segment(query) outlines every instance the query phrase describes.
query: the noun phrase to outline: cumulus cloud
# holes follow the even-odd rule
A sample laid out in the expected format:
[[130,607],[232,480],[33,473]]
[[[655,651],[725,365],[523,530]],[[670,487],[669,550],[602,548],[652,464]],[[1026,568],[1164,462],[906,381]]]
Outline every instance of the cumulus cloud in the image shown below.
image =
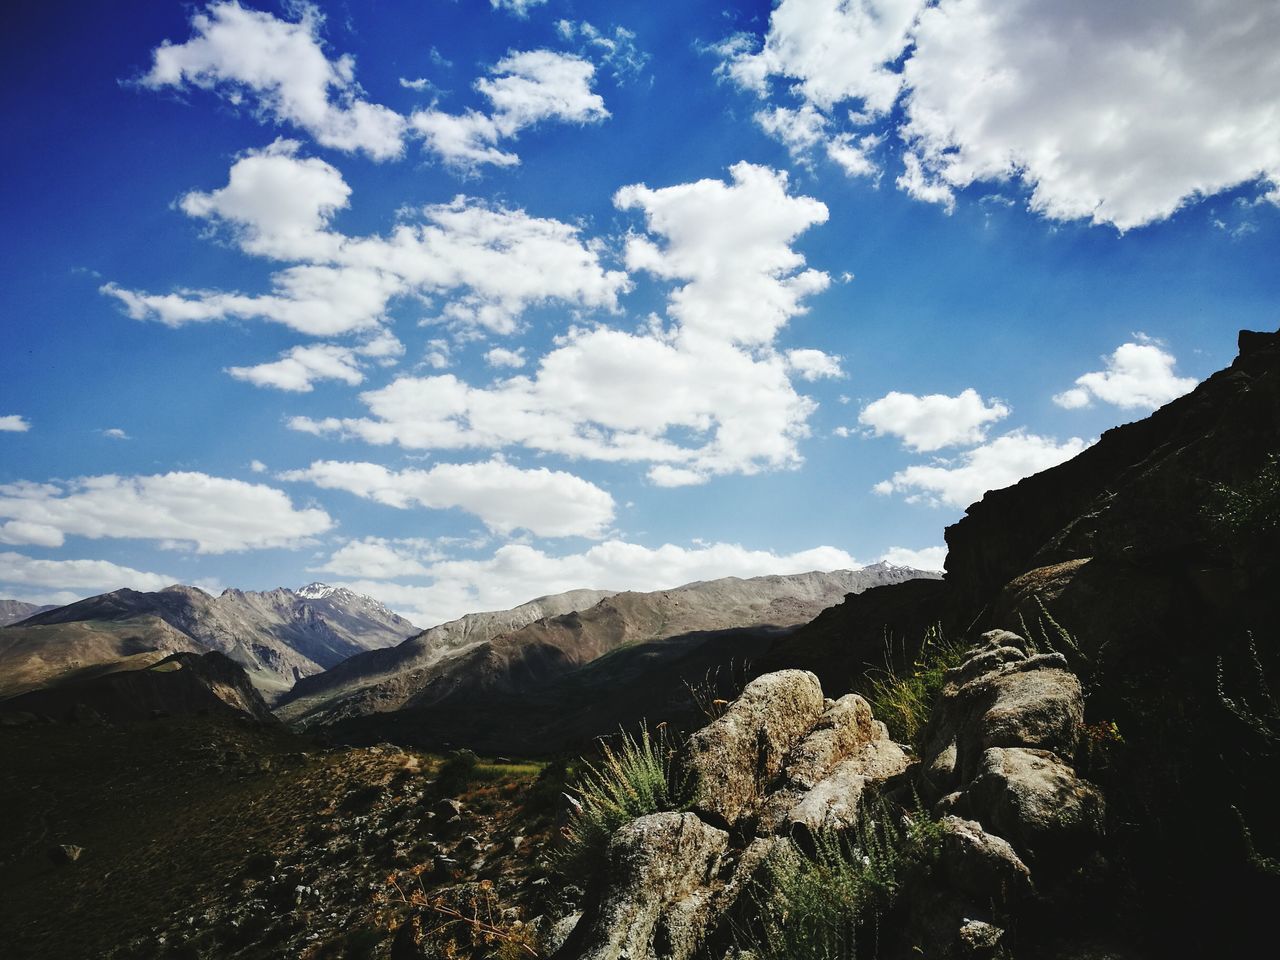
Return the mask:
[[1199,382],[1194,378],[1174,375],[1175,357],[1149,338],[1139,337],[1136,342],[1123,343],[1109,356],[1104,358],[1104,369],[1083,374],[1075,380],[1076,386],[1054,396],[1053,401],[1062,408],[1073,409],[1089,406],[1094,399],[1126,409],[1154,409],[1192,390]]
[[854,568],[859,564],[846,551],[828,545],[784,555],[727,543],[701,544],[689,547],[667,544],[654,548],[611,539],[579,553],[555,556],[523,544],[503,545],[488,558],[444,560],[429,564],[431,583],[424,585],[393,583],[372,579],[358,579],[344,583],[350,588],[378,599],[422,626],[438,624],[470,612],[511,608],[536,597],[581,588],[649,591],[677,586],[688,582],[731,576],[745,577]]
[[945,447],[979,443],[984,439],[987,426],[1008,416],[1011,408],[998,401],[985,400],[970,387],[954,397],[940,394],[920,396],[894,391],[866,406],[859,416],[859,423],[871,429],[876,436],[892,435],[901,439],[910,449],[920,452],[937,450]]
[[31,426],[30,422],[20,415],[5,415],[0,417],[0,432],[26,432],[30,430]]
[[259,386],[294,392],[311,392],[314,381],[328,379],[339,380],[353,386],[362,382],[363,374],[356,362],[354,351],[344,347],[328,344],[295,347],[285,353],[276,361],[248,367],[230,367],[225,371],[233,377]]
[[252,549],[297,546],[330,529],[334,522],[319,508],[296,509],[284,493],[268,486],[192,472],[173,472],[149,476],[95,476],[64,483],[19,483],[0,486],[0,543],[61,546],[66,537],[153,539],[170,548],[193,546],[198,553],[215,554]]
[[485,361],[490,367],[517,369],[523,367],[527,362],[522,348],[514,350],[499,347],[495,347],[485,353]]
[[804,312],[801,300],[827,288],[831,279],[825,272],[804,268],[805,260],[791,245],[802,232],[827,220],[829,211],[821,201],[789,193],[786,173],[741,161],[730,168],[730,182],[708,179],[654,190],[641,183],[620,189],[614,201],[621,210],[636,209],[644,215],[649,231],[666,242],[635,234],[628,238],[625,257],[629,268],[683,284],[670,295],[668,313],[680,323],[682,335],[743,344],[767,344],[789,319]]
[[[721,74],[773,104],[756,115],[761,126],[802,157],[822,148],[836,160],[838,137],[857,147],[860,131],[888,127],[907,147],[897,185],[915,198],[952,208],[956,192],[978,182],[1000,187],[1014,180],[1029,192],[1030,209],[1056,220],[1084,219],[1126,230],[1166,218],[1187,202],[1253,181],[1280,181],[1280,116],[1274,92],[1280,88],[1280,7],[1263,0],[1172,0],[1159,4],[1065,4],[1044,0],[784,0],[773,11],[763,39],[738,34],[719,46]],[[873,169],[863,148],[849,159],[856,174]]]
[[337,169],[321,160],[299,157],[297,142],[278,141],[266,149],[245,154],[233,163],[225,189],[186,195],[180,205],[187,214],[225,227],[244,252],[294,263],[272,275],[273,292],[263,295],[189,290],[153,295],[107,283],[101,292],[117,299],[131,318],[177,326],[194,322],[259,318],[279,323],[315,337],[378,329],[393,297],[448,295],[439,318],[463,327],[511,334],[528,307],[550,301],[585,308],[617,309],[617,295],[629,287],[625,272],[604,268],[596,245],[584,242],[577,227],[461,196],[411,213],[387,235],[349,236],[331,229],[330,218],[345,205],[350,192]]
[[601,536],[614,516],[614,500],[606,491],[570,473],[543,468],[522,469],[496,458],[483,463],[438,464],[428,469],[391,470],[379,464],[364,462],[316,461],[307,468],[280,474],[284,481],[308,481],[324,488],[343,490],[402,510],[416,505],[432,509],[458,508],[477,515],[489,530],[506,535],[520,528],[542,537]]
[[513,446],[605,461],[651,462],[650,480],[661,485],[702,482],[711,476],[796,466],[800,461],[797,442],[808,434],[807,420],[816,404],[795,392],[789,375],[824,376],[838,369],[834,359],[817,351],[794,351],[785,357],[772,348],[775,335],[789,319],[804,311],[803,298],[827,287],[828,275],[806,267],[791,243],[805,229],[826,219],[826,207],[814,199],[790,195],[784,173],[743,163],[732,167],[730,181],[708,180],[657,189],[638,184],[618,191],[617,205],[642,212],[649,234],[631,233],[626,246],[627,265],[673,282],[668,301],[669,328],[656,321],[637,333],[604,328],[570,328],[539,361],[535,372],[479,388],[451,375],[399,378],[386,387],[360,395],[371,416],[352,418],[293,418],[290,426],[303,431],[354,436],[375,444],[397,443],[411,449],[503,448]]
[[988,491],[1007,487],[1026,477],[1061,463],[1082,452],[1089,445],[1081,438],[1072,438],[1060,443],[1052,439],[1016,430],[961,454],[953,460],[940,460],[928,465],[912,465],[872,488],[879,494],[904,493],[908,502],[963,508],[979,499]]
[[[68,603],[88,595],[124,588],[146,591],[158,591],[179,581],[173,576],[141,571],[107,561],[78,559],[66,560],[35,559],[12,551],[0,552],[0,583],[16,586],[24,591],[32,589],[59,591],[57,601],[40,601]],[[12,592],[6,586],[6,596]]]
[[[851,176],[871,175],[878,169],[869,152],[879,141],[875,135],[855,132],[889,112],[901,92],[902,77],[895,65],[907,43],[924,0],[783,0],[773,10],[762,43],[745,33],[734,36],[719,46],[721,75],[764,98],[770,97],[776,83],[786,89],[786,102],[757,112],[754,119],[766,133],[781,141],[798,160],[807,164],[819,149]],[[836,106],[853,105],[841,116]]]
[[788,367],[804,380],[812,382],[824,378],[840,378],[844,375],[840,365],[841,358],[815,349],[792,349],[786,355]]
[[495,64],[490,76],[476,80],[475,89],[491,103],[488,114],[474,110],[454,115],[434,108],[415,112],[408,120],[415,131],[423,137],[426,148],[440,156],[447,164],[470,172],[485,164],[510,167],[519,163],[518,155],[499,149],[499,141],[515,138],[522,130],[548,120],[582,124],[599,122],[610,116],[601,97],[590,89],[596,67],[591,62],[577,56],[543,49],[512,53]]
[[880,559],[891,564],[929,571],[943,571],[948,549],[944,546],[936,546],[919,549],[912,549],[895,546],[891,546]]
[[319,35],[325,19],[315,6],[305,3],[290,5],[300,18],[295,22],[243,7],[233,0],[213,3],[192,17],[192,38],[178,45],[167,41],[154,51],[152,67],[139,82],[152,89],[194,87],[215,92],[235,105],[248,101],[263,119],[290,124],[308,132],[319,144],[344,151],[361,150],[378,161],[400,156],[406,120],[388,108],[365,100],[355,78],[355,59],[347,54],[331,60]]
[[431,573],[429,564],[444,558],[431,541],[419,538],[401,538],[395,539],[366,537],[362,539],[348,541],[331,554],[321,566],[311,568],[311,572],[316,573],[378,580],[429,577]]
[[110,439],[123,440],[133,439],[124,429],[112,427],[102,430],[103,436]]
[[1280,115],[1275,94],[1280,87],[1280,62],[1273,54],[1280,41],[1280,6],[1258,0],[1231,0],[1210,4],[1187,0],[1145,5],[1095,3],[1065,6],[1050,0],[945,0],[921,13],[913,54],[905,64],[907,122],[902,132],[933,182],[944,188],[962,188],[974,182],[1019,178],[1031,189],[1030,208],[1056,220],[1086,219],[1127,229],[1168,217],[1186,201],[1262,177],[1280,177]]

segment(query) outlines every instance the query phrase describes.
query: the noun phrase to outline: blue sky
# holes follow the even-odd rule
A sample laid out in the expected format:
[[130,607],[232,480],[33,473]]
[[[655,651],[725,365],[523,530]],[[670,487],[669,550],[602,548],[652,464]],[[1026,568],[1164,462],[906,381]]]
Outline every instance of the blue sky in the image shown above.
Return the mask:
[[1237,329],[1279,327],[1280,11],[1262,0],[1069,5],[1039,0],[787,0],[779,5],[485,0],[259,3],[24,5],[3,35],[4,189],[3,375],[0,379],[0,595],[56,603],[125,585],[151,590],[173,581],[257,589],[324,579],[373,594],[422,625],[572,587],[653,589],[699,578],[830,568],[882,559],[938,566],[943,528],[984,491],[1058,462],[1231,362]]

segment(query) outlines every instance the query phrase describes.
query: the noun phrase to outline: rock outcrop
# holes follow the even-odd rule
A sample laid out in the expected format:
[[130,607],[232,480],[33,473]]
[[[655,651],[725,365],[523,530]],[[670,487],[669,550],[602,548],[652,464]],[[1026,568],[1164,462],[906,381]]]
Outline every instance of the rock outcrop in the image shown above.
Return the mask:
[[861,843],[869,817],[927,818],[933,848],[920,854],[931,866],[894,878],[903,890],[892,915],[881,918],[878,935],[886,956],[994,957],[1024,905],[1077,880],[1083,869],[1099,870],[1104,808],[1102,794],[1072,767],[1083,713],[1082,687],[1061,656],[1036,654],[1021,636],[992,631],[949,673],[930,720],[925,754],[917,761],[890,739],[865,699],[855,694],[825,701],[817,677],[801,669],[776,672],[754,679],[723,715],[691,736],[677,760],[693,787],[688,811],[647,815],[621,828],[612,839],[595,898],[556,956],[557,960],[687,960],[696,956],[730,955],[738,937],[758,919],[760,898],[767,896],[776,857],[806,857],[834,837]]

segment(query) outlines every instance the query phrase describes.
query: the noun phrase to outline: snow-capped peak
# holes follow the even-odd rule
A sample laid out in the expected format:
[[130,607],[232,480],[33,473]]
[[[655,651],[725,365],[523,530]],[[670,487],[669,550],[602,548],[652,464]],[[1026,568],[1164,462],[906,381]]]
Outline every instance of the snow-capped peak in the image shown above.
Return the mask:
[[320,582],[313,582],[303,587],[296,591],[297,595],[306,599],[317,600],[326,598],[338,591],[339,589]]

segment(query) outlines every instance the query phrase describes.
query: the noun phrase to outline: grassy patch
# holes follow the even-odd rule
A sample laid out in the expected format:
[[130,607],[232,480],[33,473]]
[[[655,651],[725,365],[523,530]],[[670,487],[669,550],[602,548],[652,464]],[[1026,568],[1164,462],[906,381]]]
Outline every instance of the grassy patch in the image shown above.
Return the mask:
[[867,694],[874,716],[886,724],[892,737],[898,742],[911,744],[918,752],[934,704],[942,688],[946,671],[962,662],[965,649],[962,644],[947,639],[938,625],[927,631],[917,656],[908,669],[898,670],[891,664],[872,679]]
[[862,816],[851,835],[823,834],[816,836],[812,855],[792,843],[772,861],[757,897],[759,928],[751,940],[751,950],[763,960],[852,960],[868,939],[873,939],[881,918],[894,906],[909,875],[932,864],[941,849],[942,831],[937,821],[921,808],[909,817],[882,807]]
[[615,831],[626,823],[648,814],[682,808],[688,799],[688,786],[676,769],[673,759],[675,749],[663,727],[652,737],[645,726],[638,737],[622,732],[615,745],[603,742],[599,762],[584,761],[581,775],[574,789],[581,807],[569,822],[561,864],[562,872],[581,871],[593,872],[603,863],[605,847]]

